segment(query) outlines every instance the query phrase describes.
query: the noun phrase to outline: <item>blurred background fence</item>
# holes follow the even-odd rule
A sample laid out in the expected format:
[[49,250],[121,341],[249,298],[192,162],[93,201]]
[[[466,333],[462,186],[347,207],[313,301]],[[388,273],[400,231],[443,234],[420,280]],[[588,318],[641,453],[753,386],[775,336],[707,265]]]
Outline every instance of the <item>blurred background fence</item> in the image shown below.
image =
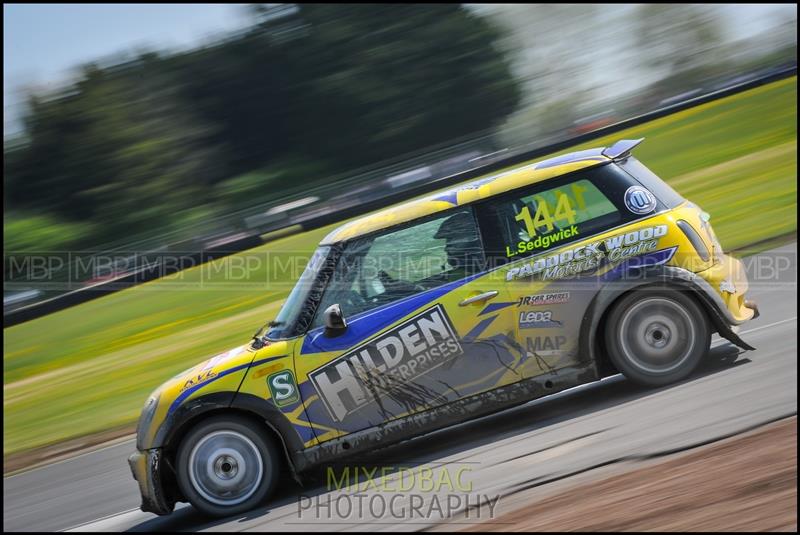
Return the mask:
[[112,58],[80,67],[72,82],[52,91],[28,88],[18,130],[4,136],[4,322],[11,325],[219,257],[246,249],[295,230],[312,229],[499,168],[565,148],[706,101],[796,73],[796,20],[781,12],[759,32],[746,31],[720,7],[691,5],[588,6],[463,6],[254,4],[248,7],[250,22],[245,29],[182,52],[148,50],[128,59]]
[[794,67],[769,69],[734,85],[674,103],[662,108],[580,134],[532,147],[528,145],[495,150],[490,136],[464,142],[374,170],[365,170],[353,176],[341,178],[294,195],[278,196],[273,202],[222,216],[210,222],[207,234],[198,234],[190,240],[170,243],[171,234],[88,252],[42,253],[43,262],[35,264],[36,253],[6,254],[6,261],[10,266],[6,289],[24,288],[35,281],[39,290],[25,299],[4,303],[4,322],[9,326],[219,258],[246,250],[290,234],[314,229],[493,171],[573,146],[579,143],[614,133],[675,112],[795,75],[798,70]]

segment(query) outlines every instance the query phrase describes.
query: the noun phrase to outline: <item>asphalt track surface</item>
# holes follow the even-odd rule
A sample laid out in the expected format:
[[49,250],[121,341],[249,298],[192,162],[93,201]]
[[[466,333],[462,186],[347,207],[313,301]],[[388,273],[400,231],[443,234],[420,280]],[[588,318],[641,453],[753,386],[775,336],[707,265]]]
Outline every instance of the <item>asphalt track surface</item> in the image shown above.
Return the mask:
[[[180,504],[174,513],[166,518],[139,511],[139,495],[125,458],[135,449],[131,440],[4,479],[4,529],[10,531],[98,530],[103,531],[150,530],[419,530],[431,527],[470,500],[469,505],[484,501],[472,518],[481,510],[485,520],[491,512],[488,504],[499,495],[498,507],[513,502],[529,489],[621,462],[649,459],[720,439],[796,413],[797,405],[797,313],[796,242],[745,260],[750,280],[749,298],[757,300],[762,316],[742,326],[741,337],[758,349],[746,352],[715,336],[709,359],[693,376],[683,382],[658,389],[643,389],[618,376],[580,387],[383,451],[376,461],[391,466],[430,467],[439,482],[445,469],[453,480],[460,468],[462,481],[454,492],[445,484],[437,491],[422,493],[419,486],[405,493],[376,489],[327,492],[324,479],[316,488],[302,488],[291,480],[283,481],[271,505],[228,519],[208,521],[186,504]],[[424,494],[425,505],[412,513],[411,494]],[[404,494],[381,515],[380,506],[397,494]],[[442,514],[432,507],[435,494],[444,510]],[[313,503],[333,504],[328,508],[308,507]],[[370,499],[375,506],[370,514]]]

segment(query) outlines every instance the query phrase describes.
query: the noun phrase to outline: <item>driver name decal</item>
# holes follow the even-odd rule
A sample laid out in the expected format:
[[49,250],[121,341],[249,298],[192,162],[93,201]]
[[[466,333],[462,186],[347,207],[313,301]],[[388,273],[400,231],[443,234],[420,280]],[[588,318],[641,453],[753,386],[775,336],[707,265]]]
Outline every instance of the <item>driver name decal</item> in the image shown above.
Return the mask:
[[436,305],[310,373],[309,377],[334,421],[341,421],[361,407],[371,402],[383,392],[389,392],[394,385],[401,385],[414,379],[464,352],[451,322],[443,308]]

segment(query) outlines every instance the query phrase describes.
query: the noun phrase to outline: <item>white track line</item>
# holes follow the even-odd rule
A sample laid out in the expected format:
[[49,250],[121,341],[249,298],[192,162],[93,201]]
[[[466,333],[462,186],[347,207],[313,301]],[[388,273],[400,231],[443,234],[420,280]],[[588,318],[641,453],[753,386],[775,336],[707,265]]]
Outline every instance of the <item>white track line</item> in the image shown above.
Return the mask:
[[[789,322],[797,320],[797,315],[793,317],[789,318],[751,329],[750,329],[736,333],[738,337],[739,336],[755,332],[769,328]],[[722,338],[715,341],[712,346],[718,345],[727,341],[726,339]]]
[[797,320],[797,316],[789,318],[770,324],[755,328],[743,331],[738,334],[745,334],[755,332],[761,330],[781,324]]
[[45,468],[71,461],[91,454],[96,453],[122,445],[129,441],[135,441],[135,436],[127,435],[129,436],[117,438],[113,443],[72,456],[49,463],[37,465],[29,469],[24,469],[22,471],[9,476],[4,476],[3,480],[6,480],[33,472]]
[[78,528],[92,524],[98,523],[111,518],[134,512],[140,510],[140,507],[135,508],[117,513],[110,514],[100,518],[90,521],[81,523],[68,528],[57,530],[60,532],[67,532],[78,529]]

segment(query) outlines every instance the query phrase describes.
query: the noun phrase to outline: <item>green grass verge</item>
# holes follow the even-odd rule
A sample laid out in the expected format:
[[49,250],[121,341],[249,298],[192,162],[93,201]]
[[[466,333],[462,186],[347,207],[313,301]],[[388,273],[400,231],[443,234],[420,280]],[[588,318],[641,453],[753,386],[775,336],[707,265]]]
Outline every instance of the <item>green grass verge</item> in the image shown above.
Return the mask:
[[[134,422],[148,393],[165,380],[202,359],[246,341],[260,325],[274,316],[303,266],[286,269],[289,257],[298,252],[307,255],[333,226],[288,237],[255,249],[74,307],[4,330],[4,455]],[[646,142],[636,150],[636,156],[684,195],[712,214],[712,223],[726,249],[732,249],[796,230],[796,78],[791,78],[647,123],[609,137],[581,145],[575,149],[608,145],[621,138],[647,137]]]

